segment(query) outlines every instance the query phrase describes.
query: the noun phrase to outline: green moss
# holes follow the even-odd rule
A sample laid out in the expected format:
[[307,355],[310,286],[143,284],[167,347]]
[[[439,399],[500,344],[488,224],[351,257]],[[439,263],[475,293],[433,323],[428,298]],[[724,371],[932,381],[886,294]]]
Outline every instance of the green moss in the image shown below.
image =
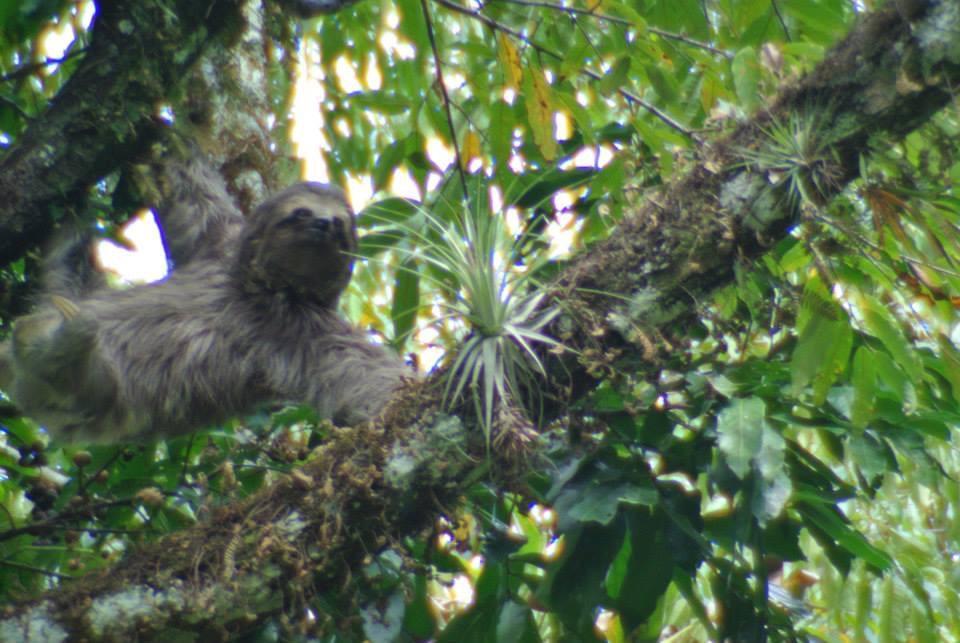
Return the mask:
[[126,590],[105,596],[95,600],[88,611],[88,617],[92,635],[98,639],[120,627],[126,628],[140,619],[148,619],[161,611],[174,610],[182,610],[186,608],[185,596],[180,590],[173,588],[161,591],[142,586],[135,586]]
[[724,184],[720,197],[720,203],[723,208],[737,217],[746,229],[761,231],[768,229],[770,223],[783,216],[772,187],[758,174],[750,172],[742,172]]
[[0,621],[0,641],[22,641],[26,643],[34,642],[41,643],[59,643],[66,640],[68,635],[62,626],[53,619],[46,604],[42,604],[25,612],[14,618]]
[[[447,466],[456,461],[456,452],[465,452],[467,432],[459,417],[441,414],[415,438],[394,446],[393,452],[388,459],[384,471],[384,477],[390,486],[399,490],[409,490],[417,473],[428,469],[432,464],[441,463]],[[443,472],[434,472],[430,477],[440,479]]]
[[940,3],[921,20],[917,24],[914,30],[914,35],[924,52],[925,72],[930,73],[933,66],[943,62],[948,62],[954,64],[960,63],[960,39],[957,34],[960,29],[960,7],[957,3],[944,1]]

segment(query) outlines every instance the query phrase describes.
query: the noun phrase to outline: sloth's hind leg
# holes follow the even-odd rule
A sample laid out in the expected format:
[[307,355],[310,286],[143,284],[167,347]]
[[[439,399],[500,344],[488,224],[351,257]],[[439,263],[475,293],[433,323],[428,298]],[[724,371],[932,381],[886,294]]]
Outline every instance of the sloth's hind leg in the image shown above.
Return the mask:
[[75,382],[77,376],[85,367],[96,340],[96,329],[93,321],[82,316],[78,307],[73,301],[59,294],[49,296],[49,304],[36,312],[18,319],[13,331],[11,352],[14,360],[20,369],[53,384],[66,385],[70,382]]
[[59,295],[49,297],[49,303],[36,312],[17,320],[7,354],[12,373],[12,394],[18,406],[26,413],[63,437],[70,437],[63,432],[79,426],[78,434],[94,431],[115,407],[117,388],[116,379],[98,346],[96,321],[83,313],[74,302]]

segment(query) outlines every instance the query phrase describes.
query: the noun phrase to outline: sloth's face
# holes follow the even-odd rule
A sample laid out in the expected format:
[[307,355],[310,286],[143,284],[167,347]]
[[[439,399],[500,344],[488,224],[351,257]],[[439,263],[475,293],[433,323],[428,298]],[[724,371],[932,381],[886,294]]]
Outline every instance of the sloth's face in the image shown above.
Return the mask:
[[291,290],[297,294],[324,303],[332,303],[349,282],[353,262],[352,255],[357,245],[354,217],[340,190],[318,183],[300,183],[282,192],[261,205],[254,214],[251,223],[253,230],[246,240],[252,247],[252,270],[269,286]]

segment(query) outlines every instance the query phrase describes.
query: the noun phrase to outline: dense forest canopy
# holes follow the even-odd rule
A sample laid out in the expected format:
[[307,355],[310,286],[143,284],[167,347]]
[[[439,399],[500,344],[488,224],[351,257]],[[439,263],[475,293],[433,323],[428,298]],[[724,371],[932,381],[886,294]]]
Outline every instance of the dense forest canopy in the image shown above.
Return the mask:
[[960,2],[950,0],[877,3],[830,0],[381,1],[9,0],[0,3],[0,308],[3,338],[38,297],[41,248],[59,224],[77,226],[105,239],[122,239],[122,223],[169,194],[156,169],[198,155],[220,172],[239,208],[248,213],[268,195],[304,176],[346,186],[359,212],[358,264],[341,312],[422,369],[374,422],[336,428],[308,407],[274,406],[191,435],[149,444],[65,445],[0,397],[0,591],[9,603],[0,621],[0,640],[285,640],[460,641],[951,640],[960,634],[957,583],[959,460],[952,443],[960,417],[960,202],[956,195],[958,118],[953,90],[960,80]]

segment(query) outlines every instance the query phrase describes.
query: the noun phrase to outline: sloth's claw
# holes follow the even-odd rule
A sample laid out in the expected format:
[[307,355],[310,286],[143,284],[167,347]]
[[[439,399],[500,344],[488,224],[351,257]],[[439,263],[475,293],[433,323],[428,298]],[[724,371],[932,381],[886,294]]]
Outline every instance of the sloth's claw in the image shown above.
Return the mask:
[[71,300],[63,296],[54,294],[50,296],[51,303],[61,314],[65,320],[69,321],[74,319],[80,315],[80,308]]

